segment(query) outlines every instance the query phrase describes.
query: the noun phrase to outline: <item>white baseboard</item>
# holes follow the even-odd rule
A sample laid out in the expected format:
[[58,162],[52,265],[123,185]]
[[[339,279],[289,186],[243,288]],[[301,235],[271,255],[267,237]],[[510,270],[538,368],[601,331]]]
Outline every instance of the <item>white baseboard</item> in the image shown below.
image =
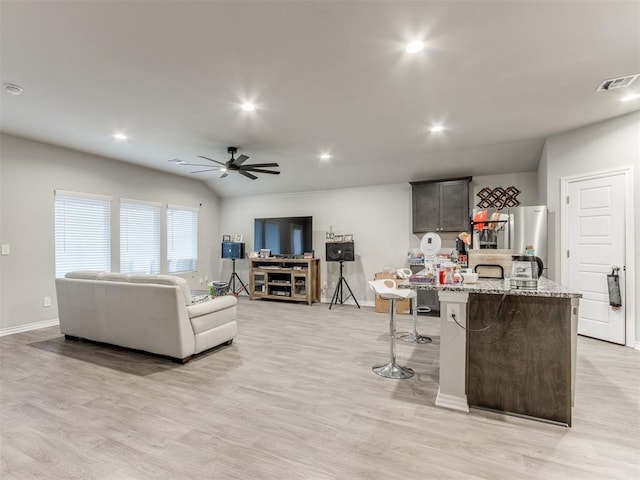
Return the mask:
[[439,387],[436,399],[435,404],[440,407],[456,410],[468,413],[469,412],[469,408],[466,395],[461,396],[451,395],[441,393]]
[[634,347],[635,349],[640,350],[640,341],[636,340]]
[[13,334],[45,328],[59,325],[59,319],[55,318],[57,319],[48,320],[26,324],[16,326],[8,327],[0,329],[0,337]]

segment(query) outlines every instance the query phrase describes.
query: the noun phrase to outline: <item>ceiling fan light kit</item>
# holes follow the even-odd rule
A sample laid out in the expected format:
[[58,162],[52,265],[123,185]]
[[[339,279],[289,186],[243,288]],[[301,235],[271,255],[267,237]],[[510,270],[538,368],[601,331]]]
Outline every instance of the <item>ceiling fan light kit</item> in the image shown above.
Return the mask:
[[203,173],[213,171],[217,171],[221,172],[220,179],[228,176],[230,172],[236,172],[252,180],[256,180],[258,177],[252,173],[257,173],[279,175],[279,171],[269,169],[279,167],[278,163],[245,164],[244,162],[250,158],[246,155],[242,154],[235,158],[238,148],[236,147],[228,147],[227,152],[231,154],[231,158],[226,163],[204,156],[198,157],[211,162],[215,165],[207,164],[197,164],[176,160],[178,159],[168,160],[175,162],[179,165],[210,167],[205,169],[191,172],[191,174]]

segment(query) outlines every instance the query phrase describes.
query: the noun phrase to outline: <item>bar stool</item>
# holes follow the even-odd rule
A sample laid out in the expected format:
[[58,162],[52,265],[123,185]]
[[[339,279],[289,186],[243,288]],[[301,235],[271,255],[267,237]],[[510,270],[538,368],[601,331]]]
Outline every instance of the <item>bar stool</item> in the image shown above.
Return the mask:
[[[412,307],[411,307],[413,318],[413,332],[400,336],[400,339],[406,342],[412,343],[423,344],[432,343],[432,338],[425,336],[419,334],[417,330],[417,292],[414,291],[415,295],[412,297]],[[403,279],[408,280],[412,273],[409,268],[397,269],[396,274]],[[427,306],[425,311],[431,311]]]
[[396,335],[396,322],[395,318],[396,300],[410,298],[416,295],[416,292],[412,290],[401,290],[396,288],[395,281],[390,279],[383,279],[368,282],[371,289],[378,295],[390,301],[390,361],[385,364],[372,367],[373,372],[379,375],[387,378],[402,379],[410,378],[414,375],[414,371],[410,368],[401,366],[396,363],[396,347],[395,343]]

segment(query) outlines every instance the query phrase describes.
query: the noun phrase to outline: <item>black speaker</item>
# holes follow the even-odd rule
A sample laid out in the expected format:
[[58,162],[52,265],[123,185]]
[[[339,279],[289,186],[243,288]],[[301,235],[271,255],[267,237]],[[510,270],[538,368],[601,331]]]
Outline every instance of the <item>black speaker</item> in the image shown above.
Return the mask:
[[244,258],[245,254],[245,243],[227,242],[222,242],[222,258],[231,259],[240,259]]
[[354,246],[354,242],[326,242],[326,261],[355,261]]

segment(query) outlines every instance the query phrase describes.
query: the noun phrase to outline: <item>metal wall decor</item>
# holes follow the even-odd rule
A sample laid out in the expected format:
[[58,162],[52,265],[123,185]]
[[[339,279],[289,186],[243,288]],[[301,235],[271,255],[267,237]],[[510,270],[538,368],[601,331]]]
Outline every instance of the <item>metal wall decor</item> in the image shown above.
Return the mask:
[[520,202],[516,197],[522,192],[514,186],[505,188],[501,187],[497,187],[493,189],[486,187],[479,191],[477,195],[480,199],[477,204],[477,207],[484,208],[495,208],[499,210],[508,207],[515,207],[520,206]]

